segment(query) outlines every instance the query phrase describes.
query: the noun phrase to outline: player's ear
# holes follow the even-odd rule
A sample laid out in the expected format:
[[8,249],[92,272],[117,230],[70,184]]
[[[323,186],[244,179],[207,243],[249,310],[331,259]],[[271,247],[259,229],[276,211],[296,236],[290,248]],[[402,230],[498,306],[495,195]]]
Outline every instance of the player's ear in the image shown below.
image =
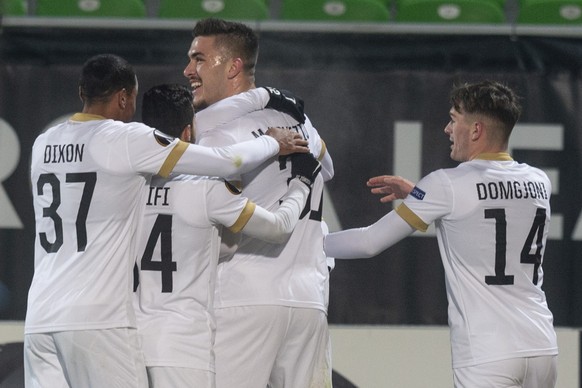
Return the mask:
[[484,127],[484,123],[480,121],[476,121],[472,124],[471,129],[471,140],[474,141],[478,140],[482,135],[483,137]]
[[193,141],[192,130],[192,126],[193,125],[189,124],[187,125],[186,125],[180,135],[180,140],[190,143]]
[[116,96],[118,106],[123,110],[125,109],[127,104],[128,98],[128,93],[127,93],[125,88],[123,89],[122,89],[117,92],[115,98]]
[[244,67],[244,64],[242,58],[238,57],[232,59],[230,65],[228,69],[228,76],[230,79],[234,78],[243,71]]

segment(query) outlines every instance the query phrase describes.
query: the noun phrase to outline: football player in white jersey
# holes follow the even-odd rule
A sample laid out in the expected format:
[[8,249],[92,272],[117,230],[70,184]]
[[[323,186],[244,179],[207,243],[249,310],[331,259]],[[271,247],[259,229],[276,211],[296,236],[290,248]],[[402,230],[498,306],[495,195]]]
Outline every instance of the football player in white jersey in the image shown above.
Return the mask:
[[[138,248],[139,285],[137,289],[136,308],[139,335],[147,368],[150,388],[165,387],[215,387],[213,346],[215,322],[212,306],[222,224],[234,232],[241,232],[275,243],[283,242],[292,231],[306,202],[310,186],[318,171],[319,164],[311,154],[292,154],[293,171],[290,176],[289,189],[278,209],[271,213],[243,197],[226,182],[220,179],[187,175],[172,175],[168,178],[153,177],[149,185],[142,234]],[[144,123],[187,141],[192,140],[193,108],[191,91],[182,85],[159,85],[144,93],[142,115]],[[236,96],[243,103],[251,100],[259,89]],[[224,115],[216,115],[218,121],[224,119]],[[255,109],[252,103],[248,109]]]
[[[153,173],[166,176],[173,171],[187,173],[225,176],[240,170],[248,170],[280,152],[309,151],[304,141],[297,142],[288,130],[275,129],[278,140],[266,135],[252,142],[219,150],[189,144],[173,138],[140,123],[128,123],[134,115],[138,88],[136,75],[130,64],[118,56],[106,54],[91,58],[83,66],[78,88],[84,110],[68,120],[49,129],[37,138],[32,149],[31,176],[36,225],[35,270],[29,292],[24,341],[25,381],[26,387],[146,387],[147,381],[143,358],[137,346],[136,325],[132,299],[132,270],[136,255],[136,243],[146,199],[144,186]],[[280,147],[284,142],[291,146],[286,150]]]
[[[197,131],[196,140],[198,144],[210,146],[234,144],[259,136],[271,125],[289,127],[308,139],[311,151],[322,163],[322,175],[316,179],[307,204],[294,231],[284,244],[272,244],[245,236],[232,242],[233,255],[222,252],[218,267],[214,304],[217,323],[215,350],[217,388],[246,387],[331,387],[331,364],[327,318],[328,288],[329,273],[323,248],[322,205],[324,179],[333,177],[333,165],[324,143],[310,121],[302,115],[296,118],[269,108],[248,113],[238,108],[231,97],[256,87],[254,75],[258,52],[258,40],[252,29],[242,24],[215,19],[206,19],[197,23],[193,32],[194,39],[188,53],[189,63],[183,72],[193,88]],[[252,172],[233,177],[246,197],[269,210],[275,210],[286,193],[291,166],[285,158],[273,159]],[[215,110],[227,107],[236,115],[232,121],[210,125],[207,117],[215,117]]]
[[369,227],[352,229],[329,234],[325,240],[325,252],[338,258],[362,258],[376,255],[417,230],[425,231],[430,223],[435,223],[439,248],[445,271],[454,383],[456,388],[495,388],[554,388],[557,377],[557,358],[558,350],[552,314],[548,308],[542,285],[543,277],[542,265],[550,221],[550,204],[551,184],[545,173],[539,169],[514,161],[508,153],[508,143],[511,132],[521,113],[520,105],[514,92],[506,86],[492,81],[454,86],[451,95],[450,121],[443,131],[451,140],[451,158],[461,163],[455,168],[436,170],[420,180],[416,186],[399,177],[384,176],[372,178],[369,182],[373,193],[387,194],[383,201],[406,197],[401,205]]

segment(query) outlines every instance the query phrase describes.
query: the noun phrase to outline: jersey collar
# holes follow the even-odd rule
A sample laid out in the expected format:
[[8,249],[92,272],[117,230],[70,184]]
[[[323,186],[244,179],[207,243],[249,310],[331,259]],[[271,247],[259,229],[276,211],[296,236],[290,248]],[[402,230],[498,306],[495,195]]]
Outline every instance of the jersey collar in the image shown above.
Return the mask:
[[106,118],[100,115],[84,113],[75,113],[70,119],[70,120],[82,122],[90,121],[95,120],[105,120]]
[[483,160],[500,161],[513,161],[513,158],[506,152],[500,152],[496,153],[483,153],[479,154],[474,158],[477,159]]

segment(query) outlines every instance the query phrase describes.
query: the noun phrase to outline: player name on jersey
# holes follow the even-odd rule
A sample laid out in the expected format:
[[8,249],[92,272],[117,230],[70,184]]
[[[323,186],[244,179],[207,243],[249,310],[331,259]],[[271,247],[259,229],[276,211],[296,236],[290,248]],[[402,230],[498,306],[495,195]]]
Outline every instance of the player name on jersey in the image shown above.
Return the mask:
[[168,199],[168,193],[171,187],[156,187],[150,186],[149,189],[147,205],[160,206],[169,206]]
[[44,163],[63,163],[82,162],[85,144],[58,144],[56,145],[46,145],[44,153]]
[[543,182],[535,181],[496,181],[494,182],[482,182],[476,183],[476,189],[479,200],[514,199],[522,199],[535,198],[548,199],[548,191]]
[[[309,139],[309,135],[306,129],[305,128],[304,124],[298,123],[297,125],[289,126],[286,127],[288,130],[296,132],[302,135],[303,139],[307,140]],[[260,128],[258,129],[250,132],[255,138],[257,138],[266,134],[264,130]]]

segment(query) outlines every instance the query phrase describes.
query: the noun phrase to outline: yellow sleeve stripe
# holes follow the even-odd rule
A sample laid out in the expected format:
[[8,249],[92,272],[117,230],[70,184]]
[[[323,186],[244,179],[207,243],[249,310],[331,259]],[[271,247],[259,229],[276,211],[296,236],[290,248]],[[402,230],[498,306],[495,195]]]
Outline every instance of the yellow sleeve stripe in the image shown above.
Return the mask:
[[411,226],[416,229],[423,232],[427,231],[429,225],[427,224],[421,219],[409,208],[402,202],[395,210],[399,216]]
[[321,145],[321,150],[317,158],[318,161],[321,161],[323,158],[326,152],[326,145],[322,138],[321,140],[322,146]]
[[186,150],[189,144],[178,139],[178,144],[173,148],[168,156],[157,174],[163,177],[168,177],[176,165],[179,160]]
[[238,233],[244,228],[255,211],[256,205],[255,203],[249,200],[246,204],[238,218],[236,222],[228,228],[234,233]]

